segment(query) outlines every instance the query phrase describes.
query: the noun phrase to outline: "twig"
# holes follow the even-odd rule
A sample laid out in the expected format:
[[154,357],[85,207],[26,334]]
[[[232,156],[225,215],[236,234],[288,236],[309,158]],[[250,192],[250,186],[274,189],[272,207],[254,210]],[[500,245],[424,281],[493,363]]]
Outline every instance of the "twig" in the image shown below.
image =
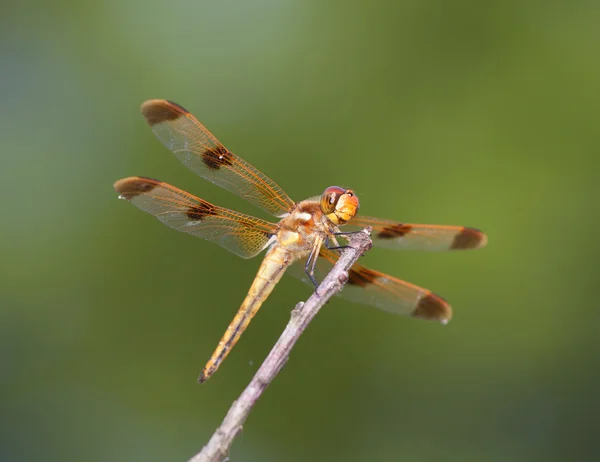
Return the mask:
[[348,271],[361,255],[371,247],[370,228],[352,235],[349,245],[332,269],[309,299],[304,303],[300,302],[292,312],[291,318],[284,331],[275,345],[244,391],[232,405],[221,425],[201,451],[189,460],[189,462],[222,462],[226,460],[231,445],[234,439],[240,431],[251,410],[263,392],[287,362],[291,349],[312,320],[328,300],[341,289],[348,279]]

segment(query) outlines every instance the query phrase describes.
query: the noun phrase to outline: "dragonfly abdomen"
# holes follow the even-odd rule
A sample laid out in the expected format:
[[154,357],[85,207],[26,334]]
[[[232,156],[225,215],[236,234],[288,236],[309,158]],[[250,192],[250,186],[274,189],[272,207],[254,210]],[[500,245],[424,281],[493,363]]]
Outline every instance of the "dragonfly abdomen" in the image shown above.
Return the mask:
[[275,245],[267,253],[261,265],[245,299],[233,320],[230,324],[214,352],[199,377],[199,382],[204,382],[214,373],[236,343],[254,316],[281,278],[287,268],[294,260],[293,255],[284,248]]

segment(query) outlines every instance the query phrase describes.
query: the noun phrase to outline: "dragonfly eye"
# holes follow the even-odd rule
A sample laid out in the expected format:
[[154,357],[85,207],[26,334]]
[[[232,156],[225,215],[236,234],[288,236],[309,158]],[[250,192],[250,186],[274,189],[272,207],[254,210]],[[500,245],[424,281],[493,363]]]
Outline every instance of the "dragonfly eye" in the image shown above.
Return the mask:
[[341,196],[346,192],[343,188],[336,186],[329,186],[323,193],[321,197],[320,205],[322,210],[324,214],[329,214],[333,213],[336,209],[337,204]]

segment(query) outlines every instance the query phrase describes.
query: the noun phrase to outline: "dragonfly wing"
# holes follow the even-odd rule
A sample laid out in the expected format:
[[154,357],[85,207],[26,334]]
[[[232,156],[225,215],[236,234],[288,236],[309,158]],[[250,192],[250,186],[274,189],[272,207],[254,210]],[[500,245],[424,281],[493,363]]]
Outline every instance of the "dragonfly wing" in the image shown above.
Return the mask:
[[214,242],[243,258],[250,258],[261,252],[269,243],[276,230],[276,225],[257,218],[217,206],[164,182],[144,177],[129,177],[117,181],[114,186],[121,198],[130,202],[140,209],[149,213],[171,228]]
[[353,219],[351,223],[345,225],[342,231],[353,231],[369,226],[373,228],[372,235],[373,245],[379,247],[398,250],[441,251],[483,248],[487,243],[487,236],[479,230],[474,228],[459,226],[432,225],[403,223],[372,217],[358,216]]
[[[392,313],[430,320],[434,320],[445,324],[452,318],[452,307],[442,298],[430,291],[383,273],[367,268],[359,264],[354,264],[348,274],[348,280],[343,289],[337,295],[346,300],[375,307]],[[323,280],[337,260],[339,255],[333,251],[322,247],[315,270],[315,277],[319,283]],[[299,262],[292,265],[288,272],[312,286],[312,283],[304,271],[304,262]]]
[[166,100],[156,99],[144,102],[141,107],[142,113],[158,139],[186,166],[195,173],[217,185],[224,188],[273,215],[278,217],[289,212],[294,203],[276,183],[253,166],[230,151],[195,118],[192,114],[182,107]]

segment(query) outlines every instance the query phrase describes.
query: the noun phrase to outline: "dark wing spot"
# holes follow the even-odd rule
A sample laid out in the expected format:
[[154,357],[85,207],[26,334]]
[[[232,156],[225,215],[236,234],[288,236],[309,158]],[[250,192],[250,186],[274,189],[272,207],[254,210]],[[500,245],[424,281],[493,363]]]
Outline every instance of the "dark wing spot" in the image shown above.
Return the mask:
[[165,100],[167,103],[173,106],[179,110],[182,114],[187,114],[190,112],[185,109],[185,108],[178,104],[174,102],[169,100]]
[[189,113],[186,109],[175,103],[165,100],[150,100],[143,103],[141,107],[142,113],[149,125],[152,126],[167,121],[177,120],[176,119]]
[[215,206],[207,202],[202,202],[195,205],[189,207],[185,213],[189,220],[193,222],[196,221],[200,221],[208,216],[213,216],[217,215]]
[[452,310],[450,306],[443,298],[436,295],[430,292],[421,298],[412,314],[413,317],[429,320],[435,320],[446,323],[452,318]]
[[372,284],[377,277],[377,273],[373,272],[373,271],[363,267],[362,267],[355,269],[356,268],[351,268],[348,273],[348,284],[357,286],[365,288],[367,285]]
[[161,181],[154,178],[142,176],[138,176],[137,178],[139,179],[146,180],[151,181],[149,182],[161,183]]
[[485,244],[487,240],[485,234],[479,230],[474,228],[469,228],[465,227],[456,235],[450,248],[453,249],[472,249],[481,247]]
[[212,148],[205,150],[202,154],[204,163],[208,168],[212,170],[216,170],[220,169],[224,165],[229,166],[233,165],[233,153],[227,150],[223,145],[220,144]]
[[150,192],[156,187],[160,185],[161,181],[150,178],[144,177],[132,177],[128,178],[122,179],[114,183],[114,187],[121,197],[127,200],[130,200],[139,195]]
[[381,239],[389,239],[402,237],[408,233],[412,231],[412,226],[407,224],[399,223],[389,226],[385,227],[378,233],[377,237]]

